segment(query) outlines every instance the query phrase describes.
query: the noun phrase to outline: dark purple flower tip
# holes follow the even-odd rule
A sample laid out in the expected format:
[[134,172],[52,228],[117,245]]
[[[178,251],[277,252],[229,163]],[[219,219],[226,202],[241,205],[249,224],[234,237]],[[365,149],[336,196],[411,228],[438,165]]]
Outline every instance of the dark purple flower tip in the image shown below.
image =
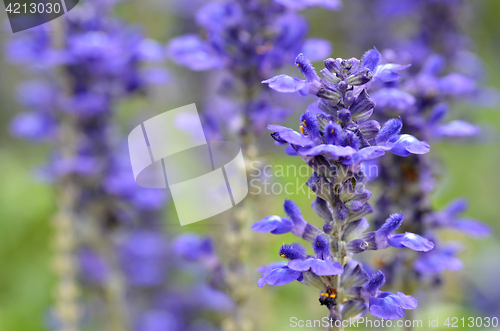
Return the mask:
[[401,76],[397,72],[405,69],[411,66],[411,64],[405,65],[401,65],[392,63],[388,63],[386,64],[378,65],[376,68],[374,73],[375,73],[374,77],[379,80],[385,82],[391,82],[396,80]]
[[179,255],[188,260],[197,260],[214,254],[213,244],[210,238],[205,237],[201,237],[195,234],[183,234],[176,238],[173,245],[174,251]]
[[322,229],[324,233],[331,234],[333,232],[333,228],[334,228],[332,224],[330,222],[326,222],[326,220],[322,228]]
[[293,260],[288,263],[288,267],[293,270],[300,271],[307,271],[311,270],[315,274],[319,276],[329,276],[338,275],[343,273],[343,269],[340,263],[328,260],[324,260],[313,258],[309,258],[305,260]]
[[377,158],[385,154],[385,148],[378,146],[371,146],[362,149],[355,154],[350,158],[347,159],[343,161],[343,164],[347,165],[360,163],[360,162]]
[[298,67],[301,72],[305,77],[307,82],[311,82],[319,80],[319,78],[314,68],[311,63],[304,55],[304,54],[301,53],[296,57],[295,62],[296,66]]
[[305,57],[312,61],[318,61],[327,58],[331,52],[332,47],[330,41],[323,39],[315,38],[307,39],[302,47],[303,53]]
[[385,282],[385,276],[382,271],[381,272],[380,270],[375,273],[371,275],[368,281],[364,286],[364,291],[370,294],[371,295],[375,295],[378,291],[378,290]]
[[388,239],[388,244],[393,247],[402,248],[406,247],[416,251],[427,252],[434,248],[434,244],[427,239],[419,235],[408,232],[402,234],[397,234],[393,236]]
[[480,132],[480,128],[465,121],[460,120],[456,120],[445,124],[437,126],[433,132],[439,137],[468,137],[478,135]]
[[305,250],[299,245],[300,247],[301,248],[297,247],[298,244],[291,245],[287,245],[285,244],[280,248],[279,255],[283,258],[285,258],[289,260],[304,259],[306,258]]
[[267,216],[260,221],[253,224],[252,229],[257,232],[264,233],[269,232],[273,234],[281,234],[286,233],[291,231],[293,227],[293,222],[288,219],[277,216]]
[[344,130],[341,135],[340,140],[340,144],[345,147],[349,146],[356,150],[360,149],[359,148],[359,138],[355,133],[350,130]]
[[324,132],[324,136],[326,139],[326,143],[332,145],[337,145],[340,143],[339,138],[342,131],[342,129],[339,124],[338,124],[334,122],[329,122],[325,125]]
[[261,287],[265,286],[267,284],[271,286],[281,286],[292,282],[296,280],[300,280],[302,277],[302,272],[293,270],[285,266],[285,267],[276,268],[272,270],[265,272],[261,277],[257,283],[258,286]]
[[346,81],[349,85],[357,86],[365,84],[369,82],[373,77],[373,73],[370,69],[366,68],[361,68],[349,76]]
[[383,126],[376,138],[376,140],[377,144],[381,145],[385,143],[395,136],[398,135],[401,130],[403,125],[401,120],[399,119],[389,119]]
[[411,106],[415,104],[416,100],[414,96],[408,93],[396,88],[383,88],[370,95],[373,100],[377,105],[377,109],[384,108],[394,109],[400,112],[405,112],[409,110]]
[[342,109],[338,111],[338,116],[341,122],[345,125],[346,125],[351,122],[351,114],[349,110],[347,109]]
[[360,131],[365,139],[372,139],[376,137],[379,133],[381,128],[379,122],[378,122],[374,120],[368,120],[358,124],[358,127]]
[[402,214],[396,213],[395,214],[391,214],[390,216],[380,228],[377,232],[378,233],[382,235],[387,236],[389,235],[397,229],[401,224],[404,218]]
[[354,239],[347,244],[347,251],[350,252],[355,253],[359,253],[363,252],[369,248],[369,243],[363,239]]
[[326,260],[330,255],[330,251],[329,242],[328,238],[324,235],[323,234],[319,234],[314,238],[312,242],[312,246],[316,255],[318,259]]
[[309,87],[306,81],[286,75],[282,74],[263,81],[264,84],[268,84],[270,88],[279,92],[286,93],[292,93],[304,90],[304,91]]
[[419,141],[418,139],[413,136],[407,134],[399,135],[399,138],[395,141],[393,146],[390,151],[394,154],[399,156],[406,157],[412,154],[427,154],[430,150],[430,146],[427,142],[423,141]]
[[338,59],[328,58],[324,61],[325,68],[331,72],[336,74],[340,74],[341,70],[341,65],[339,60]]
[[264,273],[272,270],[278,268],[284,267],[289,263],[285,261],[277,261],[279,262],[274,262],[270,264],[262,266],[257,269],[257,272]]
[[301,123],[301,131],[307,134],[310,138],[315,139],[319,139],[320,137],[318,122],[315,116],[316,115],[314,115],[308,112],[306,112],[301,115],[300,121]]
[[364,121],[370,118],[373,112],[373,108],[375,107],[375,103],[373,101],[368,95],[367,91],[364,89],[358,96],[354,102],[349,108],[353,121]]
[[381,59],[381,55],[376,48],[366,51],[361,60],[361,67],[363,68],[367,68],[372,71],[374,71]]
[[221,59],[210,46],[197,35],[185,35],[172,39],[167,47],[167,53],[169,57],[177,63],[190,69],[196,71],[202,71],[220,67],[223,63]]
[[418,305],[417,300],[413,297],[409,295],[406,295],[400,292],[396,295],[388,292],[382,292],[375,296],[370,296],[369,303],[369,310],[372,315],[376,317],[388,320],[397,319],[403,317],[405,314],[405,309],[408,310],[415,309]]
[[453,227],[472,237],[477,238],[483,238],[487,237],[491,235],[492,229],[487,225],[479,221],[472,219],[462,219],[453,223]]
[[268,125],[268,129],[275,132],[272,135],[275,140],[281,143],[289,143],[295,145],[306,147],[314,145],[314,142],[310,138],[306,137],[291,129],[278,125]]

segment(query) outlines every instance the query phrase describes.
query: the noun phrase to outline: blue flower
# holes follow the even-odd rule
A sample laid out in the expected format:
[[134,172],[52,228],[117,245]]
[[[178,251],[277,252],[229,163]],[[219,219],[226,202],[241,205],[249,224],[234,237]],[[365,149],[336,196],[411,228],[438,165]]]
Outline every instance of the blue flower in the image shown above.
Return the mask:
[[263,274],[257,283],[258,286],[261,287],[265,286],[267,284],[271,286],[282,286],[297,280],[302,280],[302,271],[296,271],[291,269],[286,266],[276,268],[272,269],[265,272]]
[[401,224],[403,220],[403,215],[399,214],[392,214],[381,227],[381,228],[374,233],[374,241],[375,249],[383,249],[389,246],[400,248],[406,247],[416,251],[426,252],[434,248],[434,244],[427,239],[419,235],[413,233],[407,232],[403,234],[392,234]]
[[286,233],[291,231],[293,227],[293,223],[289,219],[276,216],[267,216],[260,221],[252,225],[252,229],[257,232],[266,233],[264,232],[269,232],[273,234],[281,234]]
[[373,316],[388,320],[397,319],[403,317],[405,314],[405,310],[410,310],[415,309],[418,305],[417,300],[413,297],[399,292],[395,294],[378,290],[385,282],[385,276],[380,270],[378,272],[372,275],[367,283],[363,287],[364,295],[369,297],[369,311]]

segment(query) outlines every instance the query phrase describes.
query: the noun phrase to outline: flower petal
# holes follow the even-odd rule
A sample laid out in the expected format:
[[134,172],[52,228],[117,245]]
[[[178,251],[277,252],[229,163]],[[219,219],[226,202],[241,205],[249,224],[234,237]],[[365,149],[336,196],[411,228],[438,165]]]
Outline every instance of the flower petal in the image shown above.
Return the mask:
[[267,83],[271,89],[275,90],[279,92],[288,93],[293,93],[303,89],[307,86],[306,81],[286,75],[282,74],[263,81],[261,83]]
[[386,64],[378,65],[375,69],[375,73],[374,78],[376,78],[384,82],[390,82],[398,79],[400,75],[394,71],[400,71],[405,69],[411,66],[411,64],[405,65],[396,64],[392,63],[388,63]]
[[348,159],[343,161],[343,163],[347,165],[361,162],[379,157],[385,154],[385,148],[381,146],[371,146],[360,150],[360,151]]
[[293,270],[286,267],[277,268],[267,272],[262,275],[261,279],[257,283],[260,288],[267,284],[271,286],[281,286],[292,282],[298,279],[302,276],[302,272]]
[[418,139],[413,136],[407,134],[399,135],[399,138],[395,141],[394,145],[390,151],[396,155],[405,157],[411,154],[424,154],[430,151],[430,146],[427,142],[423,141],[419,141]]
[[492,231],[489,226],[479,221],[471,219],[463,219],[453,223],[453,227],[459,230],[472,237],[478,238],[482,238],[486,237],[490,235]]
[[286,233],[291,231],[293,227],[293,223],[289,219],[272,215],[274,216],[268,216],[264,218],[260,221],[253,224],[252,229],[257,232],[264,233],[270,232],[273,234],[281,234]]
[[434,244],[427,239],[419,235],[409,232],[404,233],[406,234],[398,234],[391,237],[388,240],[389,245],[394,247],[401,248],[407,247],[413,250],[418,251],[426,252],[434,248]]
[[280,142],[285,142],[296,145],[305,147],[310,146],[314,144],[310,138],[306,137],[291,129],[278,125],[268,125],[268,129],[277,133],[280,139]]
[[323,154],[326,154],[330,156],[335,158],[342,157],[347,157],[356,154],[356,150],[349,146],[345,147],[341,146],[325,144],[322,144],[317,146],[311,147],[305,147],[298,150],[299,154],[307,156],[315,156]]

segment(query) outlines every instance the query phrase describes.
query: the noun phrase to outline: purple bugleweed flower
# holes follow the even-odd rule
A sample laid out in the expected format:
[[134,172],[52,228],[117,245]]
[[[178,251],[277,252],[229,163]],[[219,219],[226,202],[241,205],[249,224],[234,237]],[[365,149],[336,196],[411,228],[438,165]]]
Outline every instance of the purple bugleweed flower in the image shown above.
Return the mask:
[[[204,38],[198,35],[191,34],[177,37],[170,41],[167,47],[167,55],[178,64],[195,71],[215,70],[220,76],[220,87],[216,90],[217,95],[206,108],[206,121],[214,133],[238,133],[244,135],[250,130],[244,126],[250,124],[254,130],[262,130],[269,121],[282,121],[290,112],[290,104],[277,105],[270,100],[274,96],[260,86],[260,81],[271,75],[278,69],[288,64],[298,52],[302,52],[314,59],[321,59],[330,52],[330,45],[328,41],[316,38],[307,39],[308,22],[297,12],[307,7],[320,6],[332,10],[340,9],[341,3],[335,0],[302,0],[298,1],[278,0],[265,1],[259,0],[246,1],[238,0],[228,0],[217,2],[210,2],[198,10],[195,16],[196,22],[206,33]],[[221,99],[232,100],[231,103],[221,102]]]
[[288,217],[268,216],[252,226],[255,231],[279,234],[290,232],[297,236],[310,242],[316,255],[309,256],[296,244],[281,246],[280,256],[290,261],[283,263],[275,263],[258,270],[263,273],[258,283],[259,288],[265,285],[279,286],[296,281],[315,287],[321,291],[319,301],[329,309],[331,319],[340,320],[359,317],[368,309],[372,315],[386,319],[394,319],[402,317],[407,309],[414,309],[418,305],[415,299],[400,292],[396,294],[378,291],[386,279],[381,271],[369,278],[362,266],[353,260],[354,255],[369,250],[378,250],[390,247],[403,248],[426,252],[434,247],[432,242],[414,233],[394,233],[404,220],[402,214],[392,214],[377,231],[366,232],[370,224],[364,217],[374,211],[368,201],[372,193],[364,187],[367,179],[363,171],[362,162],[378,158],[388,151],[396,155],[424,154],[429,151],[429,145],[407,134],[400,134],[403,125],[400,119],[389,120],[381,127],[377,121],[370,120],[375,105],[366,92],[375,80],[383,82],[396,81],[399,77],[399,71],[409,67],[395,64],[380,65],[381,54],[375,49],[367,52],[362,59],[327,59],[319,77],[308,59],[301,53],[296,59],[296,65],[304,75],[304,81],[283,74],[263,81],[276,91],[285,93],[298,92],[303,95],[310,94],[317,96],[319,100],[309,107],[300,119],[300,132],[278,125],[268,125],[276,144],[288,144],[286,152],[291,155],[297,155],[315,171],[306,183],[317,196],[312,206],[317,215],[322,218],[324,223],[321,229],[306,221],[295,203],[290,200],[285,200],[284,209]]
[[[81,288],[85,299],[91,297],[97,309],[77,296],[70,299],[57,297],[57,308],[68,306],[75,309],[74,317],[57,313],[57,323],[61,329],[81,329],[87,322],[100,327],[111,322],[117,329],[155,330],[159,328],[171,330],[198,330],[195,321],[202,324],[205,319],[200,313],[209,305],[199,305],[199,300],[209,302],[212,310],[221,311],[234,303],[221,293],[196,286],[197,293],[185,292],[184,296],[193,298],[180,313],[155,309],[155,294],[160,292],[172,297],[176,288],[171,282],[173,271],[189,275],[192,271],[176,259],[171,246],[171,234],[161,234],[161,212],[168,198],[166,191],[138,187],[134,179],[127,150],[116,141],[122,141],[115,116],[115,107],[120,101],[144,93],[149,85],[163,83],[167,77],[165,71],[157,66],[163,59],[164,48],[153,40],[145,38],[139,30],[110,16],[110,7],[115,0],[89,0],[73,9],[73,15],[64,16],[59,34],[50,33],[43,27],[36,27],[28,33],[13,37],[6,47],[8,60],[37,75],[38,79],[22,85],[17,96],[28,111],[15,117],[11,125],[11,132],[16,136],[38,141],[51,141],[55,147],[44,170],[47,178],[57,185],[60,196],[60,214],[58,223],[56,260],[62,266],[56,271],[61,286],[82,279]],[[206,284],[206,280],[198,278],[194,285]],[[84,320],[79,320],[84,308],[88,313]],[[193,311],[201,316],[193,319]],[[147,62],[149,69],[143,68]]]
[[[378,81],[371,86],[374,91],[371,95],[376,104],[375,110],[376,118],[382,122],[397,115],[405,124],[405,131],[418,139],[429,141],[451,139],[457,142],[480,135],[479,127],[461,119],[448,120],[453,116],[452,111],[455,104],[470,103],[473,110],[480,104],[491,104],[488,91],[480,85],[483,70],[478,57],[466,49],[468,38],[461,32],[459,18],[467,3],[461,0],[433,1],[411,1],[399,7],[399,14],[395,15],[394,7],[388,0],[377,0],[384,26],[390,26],[411,15],[417,18],[413,36],[403,36],[400,40],[384,36],[385,45],[391,48],[383,52],[386,61],[403,63],[411,62],[412,66],[401,73],[399,80],[388,82]],[[387,255],[382,267],[386,273],[388,287],[403,280],[415,289],[423,283],[438,284],[436,280],[444,270],[458,271],[463,265],[456,256],[458,250],[455,245],[441,242],[436,229],[458,230],[472,237],[483,238],[491,232],[490,228],[479,221],[457,216],[466,210],[464,201],[458,200],[439,211],[432,208],[430,194],[436,186],[436,164],[425,155],[409,155],[410,148],[392,150],[394,154],[409,157],[405,159],[389,156],[373,161],[378,163],[380,185],[384,185],[384,191],[377,204],[376,224],[381,224],[387,214],[405,210],[405,221],[400,229],[431,238],[437,247],[427,253],[411,254],[399,253]],[[390,245],[406,245],[414,238],[399,234],[386,241]],[[405,138],[401,145],[411,144],[412,139]]]

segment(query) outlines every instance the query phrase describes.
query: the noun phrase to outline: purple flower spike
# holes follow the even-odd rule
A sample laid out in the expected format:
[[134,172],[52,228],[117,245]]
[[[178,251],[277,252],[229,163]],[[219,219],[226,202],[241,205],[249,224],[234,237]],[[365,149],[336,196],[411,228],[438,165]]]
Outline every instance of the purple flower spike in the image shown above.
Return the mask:
[[261,220],[262,221],[257,222],[252,225],[252,229],[257,232],[264,233],[269,232],[273,234],[281,234],[286,233],[291,231],[293,227],[293,223],[289,219],[276,216],[268,216]]
[[343,269],[339,262],[333,262],[329,260],[324,260],[313,258],[309,258],[305,260],[293,260],[288,263],[288,267],[293,270],[300,271],[307,271],[311,270],[315,274],[319,276],[329,276],[341,274],[343,273]]

